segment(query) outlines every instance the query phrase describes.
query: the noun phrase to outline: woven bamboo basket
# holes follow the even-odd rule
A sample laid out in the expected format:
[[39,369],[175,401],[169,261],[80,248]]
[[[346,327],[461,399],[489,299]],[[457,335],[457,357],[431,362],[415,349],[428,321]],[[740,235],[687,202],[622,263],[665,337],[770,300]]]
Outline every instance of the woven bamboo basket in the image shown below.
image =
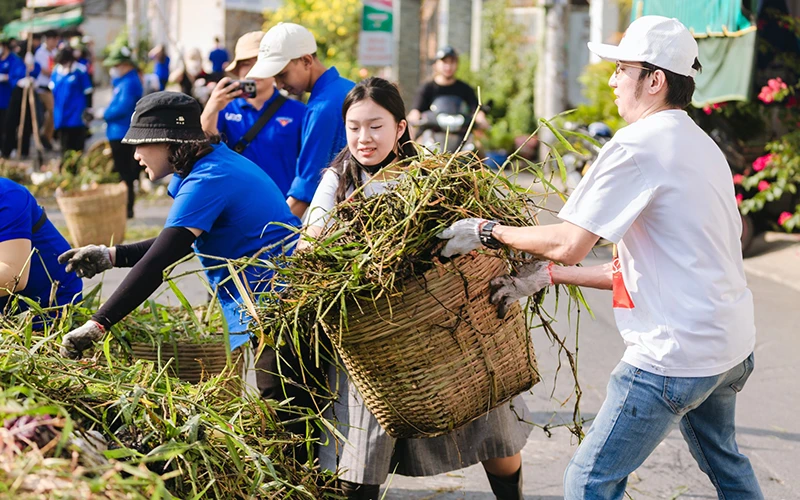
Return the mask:
[[123,183],[116,184],[101,184],[93,189],[82,191],[74,191],[57,193],[56,198],[60,210],[64,215],[73,245],[77,247],[92,244],[101,244],[108,245],[121,243],[124,238],[127,220],[126,206],[127,200],[127,186]]
[[532,344],[521,306],[515,303],[504,320],[498,319],[496,309],[489,301],[488,285],[491,279],[506,272],[504,260],[488,255],[467,255],[430,270],[421,277],[408,280],[401,295],[385,300],[348,305],[346,331],[332,335],[332,340],[367,406],[388,434],[396,438],[433,437],[447,433],[480,417],[531,387],[540,380]]
[[[132,353],[135,358],[152,361],[159,367],[164,365],[171,359],[175,358],[168,370],[172,375],[190,383],[198,383],[221,373],[227,367],[226,347],[224,342],[215,342],[193,343],[176,341],[160,343],[130,342]],[[235,373],[241,377],[244,364],[244,354],[242,348],[237,348],[231,354],[235,369]]]

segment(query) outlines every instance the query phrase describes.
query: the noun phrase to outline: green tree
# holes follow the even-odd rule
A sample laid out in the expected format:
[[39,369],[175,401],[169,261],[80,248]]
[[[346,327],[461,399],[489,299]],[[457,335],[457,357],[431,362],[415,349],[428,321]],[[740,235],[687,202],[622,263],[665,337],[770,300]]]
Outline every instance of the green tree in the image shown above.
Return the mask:
[[361,79],[359,74],[360,68],[357,59],[359,34],[360,30],[361,4],[360,0],[285,0],[284,4],[276,10],[266,12],[264,27],[265,31],[280,22],[294,22],[307,28],[314,34],[318,47],[317,55],[327,66],[335,66],[342,76],[357,81]]
[[525,37],[525,27],[511,17],[508,9],[510,5],[509,0],[495,0],[484,3],[482,39],[481,66],[478,72],[471,72],[465,58],[459,68],[459,77],[476,87],[480,88],[481,101],[484,105],[491,104],[489,118],[492,128],[486,146],[491,149],[513,150],[515,136],[531,134],[536,126],[536,118],[534,112],[534,81],[536,62],[535,55]]
[[20,18],[21,14],[21,9],[25,7],[26,1],[24,0],[0,0],[0,26],[4,26],[14,20]]

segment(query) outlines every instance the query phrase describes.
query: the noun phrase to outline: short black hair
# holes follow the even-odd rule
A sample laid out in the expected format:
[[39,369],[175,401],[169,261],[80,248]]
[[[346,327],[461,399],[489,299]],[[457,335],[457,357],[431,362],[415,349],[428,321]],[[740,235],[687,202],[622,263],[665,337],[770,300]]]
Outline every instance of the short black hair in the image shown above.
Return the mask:
[[54,30],[48,30],[43,33],[44,38],[45,37],[50,38],[54,38],[58,36],[58,33]]
[[[693,77],[680,75],[669,70],[664,69],[647,62],[640,63],[645,69],[640,70],[640,74],[638,79],[640,82],[648,75],[660,69],[665,75],[667,84],[667,95],[665,101],[667,105],[682,109],[687,107],[691,102],[693,94],[695,90],[695,81]],[[702,71],[702,65],[696,57],[692,66],[692,68],[698,72]]]
[[206,140],[199,142],[175,143],[168,143],[168,161],[173,168],[174,172],[185,178],[191,171],[196,162],[201,158],[213,151],[213,145],[221,143],[221,138],[219,134],[206,135]]
[[70,64],[76,60],[73,48],[69,46],[66,46],[59,50],[54,59],[54,63],[64,65]]

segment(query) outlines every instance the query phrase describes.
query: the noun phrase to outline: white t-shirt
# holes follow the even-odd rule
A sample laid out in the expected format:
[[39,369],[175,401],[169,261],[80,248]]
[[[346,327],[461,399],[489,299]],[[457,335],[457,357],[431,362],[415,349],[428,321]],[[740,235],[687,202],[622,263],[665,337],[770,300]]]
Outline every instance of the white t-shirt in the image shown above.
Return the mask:
[[[330,222],[327,215],[336,205],[335,198],[335,194],[339,184],[339,175],[329,168],[324,173],[319,185],[316,190],[305,216],[309,226],[327,226]],[[366,197],[370,197],[384,192],[397,181],[392,180],[387,181],[371,180],[369,176],[362,173],[361,180],[363,187],[363,192]],[[347,192],[348,197],[354,192],[354,188],[350,187]]]
[[[45,45],[43,43],[36,51],[34,55],[34,59],[40,66],[44,70],[50,72],[54,69],[54,58],[57,51],[48,51]],[[51,80],[51,76],[47,76],[42,72],[40,72],[35,81],[36,87],[48,87]]]
[[755,342],[754,309],[752,295],[746,284],[740,244],[741,221],[736,202],[730,169],[722,153],[713,141],[682,110],[669,110],[653,114],[622,129],[605,146],[560,213],[558,217],[618,244],[618,256],[615,263],[613,298],[616,322],[627,347],[623,361],[648,372],[677,377],[702,377],[720,374],[742,362],[753,350]]

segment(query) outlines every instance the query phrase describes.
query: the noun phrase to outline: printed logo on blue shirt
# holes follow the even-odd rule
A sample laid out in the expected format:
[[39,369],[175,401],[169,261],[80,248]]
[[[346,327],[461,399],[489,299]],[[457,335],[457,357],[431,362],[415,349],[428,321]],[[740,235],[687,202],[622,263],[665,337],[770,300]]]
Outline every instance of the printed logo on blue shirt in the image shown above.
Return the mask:
[[226,111],[225,116],[226,121],[242,122],[242,115],[238,113],[233,113],[227,112]]
[[289,117],[277,117],[276,120],[282,127],[286,127],[289,124],[293,122],[293,119]]

